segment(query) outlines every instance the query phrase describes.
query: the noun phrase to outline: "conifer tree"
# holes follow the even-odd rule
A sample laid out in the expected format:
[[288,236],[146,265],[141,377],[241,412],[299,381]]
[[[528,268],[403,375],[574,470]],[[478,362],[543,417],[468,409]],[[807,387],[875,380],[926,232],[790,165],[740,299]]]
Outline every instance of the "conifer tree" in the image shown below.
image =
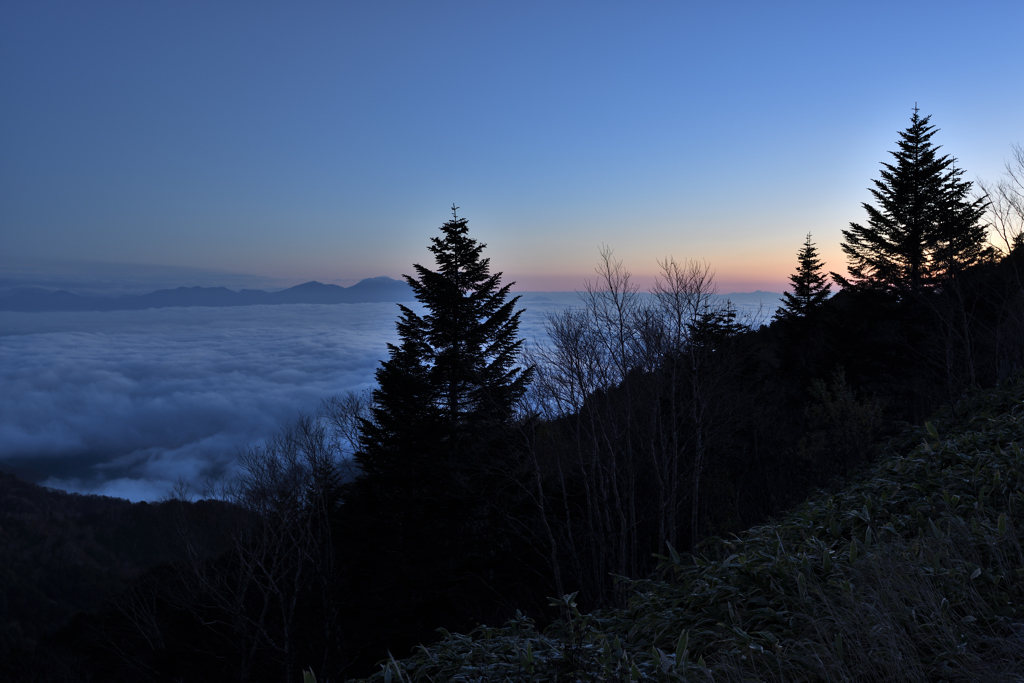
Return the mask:
[[500,285],[502,273],[491,273],[489,260],[481,255],[485,245],[469,237],[466,218],[459,218],[453,205],[453,213],[428,248],[436,260],[436,271],[415,263],[415,277],[404,275],[422,309],[401,306],[397,344],[388,344],[389,358],[377,369],[370,419],[361,419],[359,445],[354,457],[362,473],[347,486],[343,505],[347,579],[353,588],[347,608],[360,615],[361,637],[393,651],[407,650],[431,636],[437,627],[462,630],[479,621],[504,619],[496,596],[511,595],[527,570],[522,565],[530,555],[514,546],[505,511],[517,455],[513,437],[515,406],[532,377],[533,369],[517,367],[519,311],[514,310],[519,298],[508,296],[512,283]]
[[819,258],[809,232],[802,248],[797,254],[798,260],[797,271],[789,277],[793,287],[793,292],[784,292],[783,297],[783,304],[775,314],[776,319],[794,319],[807,317],[827,300],[832,288],[822,270],[823,263]]
[[389,344],[389,357],[375,373],[379,386],[373,393],[372,420],[363,420],[361,452],[355,456],[365,476],[387,474],[415,476],[425,467],[434,470],[448,466],[459,467],[458,459],[470,456],[466,451],[499,434],[511,421],[514,405],[525,391],[533,370],[515,367],[516,356],[523,342],[517,336],[521,311],[514,311],[519,297],[509,298],[510,283],[500,287],[501,273],[489,273],[489,259],[480,256],[485,245],[469,237],[466,218],[459,218],[453,205],[453,217],[441,227],[441,236],[432,238],[429,248],[436,260],[436,271],[414,263],[418,278],[404,275],[416,298],[426,309],[424,316],[403,305],[398,323],[399,345]]
[[986,228],[980,221],[985,209],[985,200],[969,198],[972,182],[962,180],[963,171],[955,166],[955,159],[948,155],[936,156],[940,147],[932,145],[931,140],[937,129],[929,124],[930,116],[921,117],[915,105],[909,128],[899,133],[898,151],[892,152],[895,164],[882,163],[881,177],[870,190],[876,201],[877,207],[865,202],[863,206],[869,216],[866,225],[851,223],[849,230],[844,230],[842,248],[848,259],[849,278],[832,273],[833,279],[844,288],[854,287],[879,289],[901,293],[917,293],[940,282],[955,272],[978,262],[984,251]]

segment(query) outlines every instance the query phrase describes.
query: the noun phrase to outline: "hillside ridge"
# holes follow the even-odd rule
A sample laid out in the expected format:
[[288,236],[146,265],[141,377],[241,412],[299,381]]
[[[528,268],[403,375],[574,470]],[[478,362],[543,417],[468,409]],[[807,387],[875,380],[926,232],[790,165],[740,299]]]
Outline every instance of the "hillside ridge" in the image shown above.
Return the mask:
[[671,549],[661,560],[658,576],[642,580],[620,579],[631,596],[625,608],[582,614],[571,594],[556,600],[565,616],[542,633],[522,614],[499,629],[482,626],[467,635],[444,633],[441,642],[418,649],[409,659],[386,661],[371,681],[496,680],[525,681],[642,680],[689,681],[803,680],[1020,681],[1024,666],[1024,452],[1024,382],[973,394],[922,427],[909,428],[887,446],[887,454],[840,492],[818,494],[784,516],[730,538],[709,538],[694,556]]

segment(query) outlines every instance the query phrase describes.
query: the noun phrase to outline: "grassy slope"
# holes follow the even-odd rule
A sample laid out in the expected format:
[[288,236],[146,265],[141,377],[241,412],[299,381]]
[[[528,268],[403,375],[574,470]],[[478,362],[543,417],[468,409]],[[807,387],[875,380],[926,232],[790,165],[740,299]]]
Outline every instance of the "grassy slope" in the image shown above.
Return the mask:
[[602,680],[740,681],[865,680],[918,681],[1024,681],[1024,383],[975,394],[922,429],[909,431],[864,477],[837,494],[820,494],[776,522],[756,527],[730,540],[717,539],[706,545],[701,556],[664,558],[660,580],[627,581],[632,595],[627,609],[580,615],[569,595],[564,598],[566,618],[540,634],[525,616],[499,628],[480,628],[468,635],[450,634],[406,660],[389,662],[373,679],[388,681],[579,681]]

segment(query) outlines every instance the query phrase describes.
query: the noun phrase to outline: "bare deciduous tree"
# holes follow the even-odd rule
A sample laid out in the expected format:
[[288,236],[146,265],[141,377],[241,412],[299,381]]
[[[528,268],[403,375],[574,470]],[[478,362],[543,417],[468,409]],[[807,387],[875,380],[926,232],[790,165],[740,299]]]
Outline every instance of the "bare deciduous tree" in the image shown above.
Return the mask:
[[[681,533],[693,545],[701,534],[702,480],[717,431],[722,426],[721,383],[728,368],[727,339],[746,327],[735,323],[735,311],[716,295],[712,269],[705,262],[665,260],[651,296],[641,294],[622,265],[607,247],[601,249],[597,277],[580,294],[580,305],[548,317],[549,343],[532,348],[526,361],[537,369],[529,410],[544,417],[544,433],[534,441],[535,501],[542,515],[553,519],[547,536],[557,584],[570,580],[592,601],[601,602],[613,597],[610,575],[639,575],[651,568],[645,549],[666,543],[678,545]],[[563,564],[572,579],[561,576]]]
[[994,184],[982,181],[977,183],[982,193],[988,200],[988,212],[986,216],[993,232],[999,237],[1001,244],[992,244],[1005,255],[1013,251],[1016,247],[1021,246],[1024,239],[1024,146],[1012,145],[1012,159],[1005,163],[1004,177]]
[[[351,456],[358,417],[366,415],[366,398],[352,394],[327,400],[316,413],[304,416],[264,444],[254,446],[239,455],[239,475],[204,491],[203,496],[231,503],[217,519],[219,541],[210,545],[210,525],[193,523],[185,506],[177,529],[182,559],[175,566],[175,582],[159,591],[171,609],[189,615],[221,645],[231,642],[234,653],[233,671],[241,681],[265,675],[254,668],[271,663],[280,669],[285,680],[293,680],[310,664],[321,672],[339,668],[338,654],[344,650],[341,640],[341,575],[335,529],[343,484],[352,474]],[[153,651],[167,646],[163,639],[157,605],[144,581],[122,595],[117,607]],[[175,496],[184,500],[192,497],[185,486],[178,486]],[[227,551],[214,554],[211,549],[227,547]]]

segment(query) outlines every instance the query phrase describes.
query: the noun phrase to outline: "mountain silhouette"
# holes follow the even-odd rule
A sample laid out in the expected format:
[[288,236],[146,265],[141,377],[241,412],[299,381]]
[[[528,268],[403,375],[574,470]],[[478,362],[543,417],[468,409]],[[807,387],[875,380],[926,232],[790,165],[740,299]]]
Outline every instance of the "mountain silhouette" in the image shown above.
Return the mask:
[[153,308],[199,306],[216,307],[305,303],[312,304],[366,303],[377,302],[405,302],[413,300],[412,290],[406,282],[386,277],[375,277],[362,280],[349,288],[312,281],[277,292],[248,289],[236,291],[223,287],[182,287],[160,290],[141,295],[126,295],[113,298],[77,295],[65,290],[53,291],[37,288],[17,288],[0,295],[0,311],[38,312],[47,311],[93,311],[138,310]]

